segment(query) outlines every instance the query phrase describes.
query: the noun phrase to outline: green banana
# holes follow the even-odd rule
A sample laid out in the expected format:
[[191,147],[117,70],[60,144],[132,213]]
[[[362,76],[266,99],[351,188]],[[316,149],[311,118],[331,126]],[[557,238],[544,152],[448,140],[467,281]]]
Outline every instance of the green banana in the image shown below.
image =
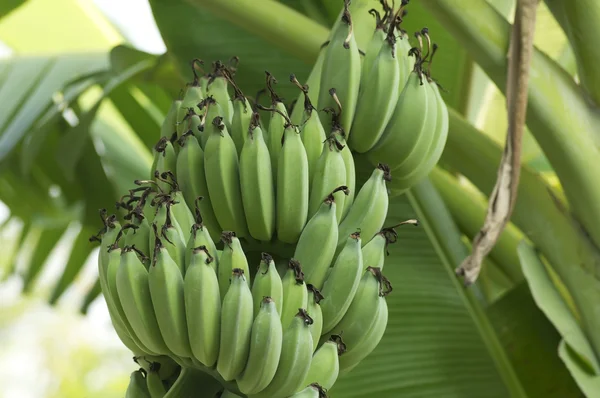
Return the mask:
[[386,164],[379,164],[372,173],[370,177],[361,188],[347,214],[339,226],[339,230],[338,253],[342,249],[346,242],[347,237],[354,231],[360,230],[362,236],[369,238],[363,242],[363,246],[381,229],[387,215],[389,204],[389,199],[386,185],[391,179],[390,171]]
[[435,95],[431,87],[423,82],[423,74],[421,70],[421,64],[420,53],[418,49],[414,49],[411,53],[418,57],[415,66],[415,70],[411,73],[395,107],[393,114],[380,140],[367,154],[368,159],[373,163],[384,163],[388,164],[397,177],[408,175],[421,163],[427,152],[436,123],[436,102]]
[[289,123],[287,110],[282,98],[279,97],[275,91],[273,85],[278,81],[266,70],[266,85],[270,95],[272,107],[263,109],[271,111],[271,117],[269,121],[267,132],[267,142],[273,170],[273,180],[276,184],[278,180],[279,157],[282,151],[282,145],[286,128]]
[[274,233],[275,225],[275,193],[273,184],[272,167],[268,148],[264,140],[262,130],[259,125],[259,113],[254,113],[247,135],[240,157],[240,182],[243,205],[249,232],[252,237],[261,241],[270,241]]
[[373,64],[369,74],[365,77],[365,66],[363,62],[363,77],[364,81],[361,85],[361,89],[356,107],[356,111],[349,140],[350,147],[357,152],[362,153],[366,152],[375,146],[383,133],[386,126],[391,117],[400,93],[401,70],[398,66],[396,40],[393,27],[390,27],[383,45]]
[[101,239],[95,236],[89,240],[100,240],[100,249],[98,259],[98,266],[99,278],[101,289],[104,294],[110,318],[113,325],[118,336],[125,346],[133,352],[140,352],[145,351],[140,348],[141,343],[136,343],[131,335],[133,332],[130,327],[126,327],[124,319],[124,315],[117,310],[117,305],[121,306],[117,294],[111,294],[108,285],[108,271],[111,261],[116,261],[117,268],[120,261],[121,248],[111,255],[109,251],[118,238],[121,227],[114,215],[107,217],[105,208],[100,212],[104,227],[100,232]]
[[152,232],[149,236],[154,240],[152,248],[152,263],[155,262],[157,239],[162,239],[166,241],[166,245],[160,247],[164,247],[173,261],[180,271],[180,274],[184,275],[185,271],[186,241],[183,240],[181,235],[175,225],[175,219],[171,218],[171,213],[169,209],[169,204],[167,204],[167,216],[165,222],[159,230],[156,222],[152,224]]
[[215,260],[205,245],[191,249],[191,257],[184,281],[184,292],[186,316],[190,345],[193,357],[207,367],[213,367],[217,360],[220,342],[221,312],[221,302],[218,286],[217,276],[211,264]]
[[[304,86],[307,88],[307,93],[311,103],[318,103],[322,67],[325,57],[326,47],[322,47]],[[299,125],[303,121],[306,108],[303,98],[307,98],[303,91],[297,99],[290,116],[292,123]]]
[[374,235],[370,241],[362,247],[363,265],[364,271],[368,267],[383,269],[384,265],[385,256],[390,254],[387,251],[388,245],[396,242],[398,236],[396,230],[394,229],[402,225],[411,225],[418,226],[418,221],[414,219],[410,219],[388,228],[384,228]]
[[428,103],[427,108],[427,119],[424,125],[418,140],[410,154],[406,157],[404,161],[391,167],[393,173],[398,180],[404,180],[409,179],[416,174],[421,173],[422,165],[427,163],[430,150],[434,145],[434,138],[436,133],[437,119],[437,99],[432,85],[425,78],[424,83],[425,89],[427,92],[427,99]]
[[127,389],[125,394],[125,398],[152,398],[148,389],[145,378],[146,373],[142,368],[131,373],[130,377],[130,381]]
[[320,157],[323,150],[323,143],[327,138],[319,117],[316,113],[309,96],[309,88],[307,85],[303,86],[299,83],[295,76],[291,75],[290,79],[296,86],[300,88],[304,96],[304,112],[301,120],[296,123],[300,126],[300,136],[306,151],[309,170],[309,183],[312,184],[314,174]]
[[[186,133],[178,141],[181,148],[177,157],[176,168],[177,181],[182,192],[186,203],[190,209],[196,206],[202,215],[202,225],[205,226],[214,241],[218,241],[221,229],[216,218],[207,186],[204,159],[204,152],[200,146],[197,139],[192,134]],[[199,203],[196,199],[200,197],[204,198]]]
[[150,398],[163,398],[166,393],[166,389],[160,377],[158,372],[160,368],[160,363],[151,363],[149,371],[146,375],[146,382]]
[[282,326],[275,302],[269,297],[263,298],[261,307],[253,322],[250,343],[249,353],[245,368],[243,372],[237,379],[237,385],[240,391],[245,394],[252,394],[257,393],[266,388],[273,379],[277,370],[281,353],[283,338]]
[[[350,1],[344,0],[344,11],[341,18],[342,22],[332,31],[332,35],[326,51],[321,74],[318,105],[319,109],[335,108],[337,106],[330,93],[332,89],[337,93],[342,110],[339,120],[341,126],[345,132],[350,133],[356,106],[360,84],[361,66],[361,58],[353,31],[353,26],[350,13],[348,9]],[[326,133],[331,132],[332,122],[329,115],[321,113],[321,121]]]
[[177,137],[180,138],[187,132],[191,132],[194,134],[200,135],[200,131],[199,129],[202,123],[201,114],[199,110],[197,112],[198,106],[193,105],[184,109],[183,105],[179,110],[179,113],[177,127]]
[[333,194],[341,190],[347,192],[347,187],[342,186],[337,188],[324,200],[316,214],[309,220],[302,232],[298,241],[294,254],[294,258],[302,264],[305,280],[313,285],[318,289],[322,288],[328,270],[335,253],[335,249],[338,239],[338,231],[336,213],[336,203]]
[[110,249],[106,271],[106,284],[103,289],[109,311],[112,309],[112,315],[117,321],[121,329],[121,333],[127,334],[137,349],[149,354],[157,354],[158,352],[151,349],[142,342],[141,338],[137,335],[128,318],[121,302],[117,289],[118,271],[121,265],[123,250],[117,246],[116,242]]
[[249,130],[253,115],[252,107],[248,100],[233,79],[233,78],[229,72],[226,72],[225,77],[234,89],[233,108],[234,108],[231,129],[231,135],[236,147],[239,156],[240,156],[245,143],[248,136],[247,133]]
[[285,129],[283,145],[279,159],[277,178],[277,194],[276,201],[277,207],[276,222],[277,236],[280,241],[287,243],[295,243],[298,239],[306,222],[309,204],[309,172],[307,155],[296,126],[288,124]]
[[[324,144],[322,153],[316,165],[314,174],[311,185],[309,202],[308,217],[312,217],[319,209],[325,198],[337,187],[342,186],[346,186],[346,167],[341,154],[343,147],[338,141],[334,135],[330,135]],[[338,225],[341,220],[346,196],[344,192],[338,191],[334,195],[336,205],[336,217]]]
[[216,217],[222,229],[235,231],[238,237],[244,237],[248,235],[247,226],[243,208],[239,176],[239,162],[234,143],[222,122],[222,118],[216,117],[211,124],[216,128],[216,132],[211,133],[206,145],[204,162],[205,166],[207,184]]
[[195,222],[191,229],[191,233],[185,249],[185,268],[187,269],[191,263],[191,260],[193,249],[204,245],[208,249],[208,254],[212,257],[211,266],[216,272],[218,268],[219,259],[215,243],[207,227],[204,226],[202,214],[200,210],[200,205],[203,201],[203,197],[199,197],[196,199],[195,210]]
[[219,260],[218,273],[217,272],[218,278],[220,294],[221,299],[223,300],[230,286],[230,279],[234,269],[242,269],[244,273],[244,279],[250,288],[250,274],[247,259],[241,245],[240,241],[234,232],[228,231],[224,231],[222,234],[222,241],[224,245],[223,252]]
[[343,335],[345,346],[346,344],[346,354],[358,347],[360,343],[364,341],[366,336],[370,329],[376,322],[378,315],[379,301],[385,300],[385,296],[391,292],[392,288],[390,282],[381,273],[380,268],[368,267],[361,280],[359,286],[350,306],[342,319],[330,332],[323,335],[322,341],[327,339],[332,335]]
[[332,388],[338,377],[340,368],[340,358],[346,349],[341,336],[333,335],[330,339],[323,344],[313,355],[309,371],[305,379],[304,384],[317,383],[327,390]]
[[176,168],[176,152],[170,140],[166,137],[161,137],[157,144],[154,147],[154,159],[151,168],[151,177],[157,184],[157,185],[162,192],[169,192],[171,188],[170,184],[158,178],[161,173],[168,171],[175,172]]
[[327,398],[326,392],[318,383],[313,383],[302,390],[290,396],[290,398]]
[[244,270],[236,268],[232,274],[231,285],[222,301],[221,324],[220,347],[216,368],[218,372],[225,381],[229,381],[233,380],[241,374],[244,369],[248,357],[251,338],[251,332],[253,319],[252,296],[246,280],[244,276]]
[[181,107],[184,108],[193,108],[196,113],[199,114],[201,113],[198,105],[203,100],[205,96],[205,92],[200,83],[201,78],[197,72],[196,66],[199,66],[200,70],[203,71],[204,62],[199,59],[194,59],[191,63],[191,67],[193,75],[193,79],[191,83],[187,84],[186,91],[183,97]]
[[313,353],[317,348],[322,331],[323,327],[323,314],[320,303],[324,298],[320,291],[311,284],[307,284],[306,287],[308,291],[307,307],[306,308],[308,313],[311,317],[313,319],[313,323],[311,327],[311,333],[313,341]]
[[301,265],[298,261],[291,259],[288,264],[288,268],[282,279],[283,297],[282,309],[280,313],[282,328],[287,328],[297,314],[299,308],[306,308],[308,303],[308,293],[302,270]]
[[149,277],[149,273],[141,262],[133,248],[124,248],[121,255],[120,264],[116,273],[116,284],[118,295],[125,317],[130,324],[132,329],[141,342],[153,352],[159,354],[169,355],[170,351],[167,347],[160,331],[154,310],[148,281]]
[[341,320],[350,306],[359,285],[364,270],[361,246],[360,232],[354,232],[347,238],[343,249],[337,258],[330,273],[325,281],[322,291],[325,298],[321,301],[321,307],[323,315],[323,329],[322,333],[326,333],[333,329]]
[[228,82],[224,75],[229,72],[224,64],[219,61],[214,62],[214,69],[209,79],[207,89],[207,95],[212,96],[221,107],[223,111],[223,115],[224,122],[228,129],[231,129],[234,111],[232,102],[228,92]]
[[217,117],[224,118],[224,112],[221,106],[212,96],[208,96],[200,105],[201,109],[203,109],[203,117],[201,121],[201,124],[198,130],[199,137],[197,136],[199,142],[202,149],[206,151],[206,143],[213,132],[220,132],[211,122]]
[[379,297],[376,308],[371,310],[377,314],[373,322],[368,331],[364,335],[362,340],[348,350],[339,360],[340,372],[347,373],[357,365],[375,349],[381,340],[386,330],[388,319],[388,308],[387,303],[384,297]]
[[285,330],[283,336],[283,342],[277,370],[273,379],[269,385],[262,391],[254,395],[250,395],[251,398],[285,398],[295,393],[302,388],[302,384],[308,372],[311,362],[313,344],[310,329],[313,321],[304,309],[299,309],[291,324]]
[[344,202],[344,207],[342,215],[342,219],[346,216],[348,212],[354,201],[356,186],[356,173],[354,159],[345,139],[346,136],[336,135],[337,139],[343,146],[341,153],[342,157],[344,161],[346,173],[346,185],[348,188],[348,194]]
[[274,302],[278,314],[282,314],[283,298],[283,287],[281,278],[277,270],[274,262],[272,256],[267,253],[262,253],[260,263],[252,287],[252,292],[254,307],[254,314],[258,314],[264,297],[270,297]]
[[183,277],[179,267],[158,237],[154,246],[155,250],[154,259],[148,274],[148,281],[154,310],[160,331],[169,350],[178,356],[188,358],[192,356],[186,321]]
[[181,237],[184,242],[188,241],[191,231],[191,229],[195,222],[194,217],[187,204],[181,191],[176,183],[175,188],[171,193],[172,200],[171,211],[171,215],[180,227],[179,231],[182,233]]
[[161,139],[163,138],[168,139],[174,135],[177,131],[178,114],[182,103],[182,99],[173,101],[161,126]]
[[381,48],[383,47],[389,32],[389,10],[384,10],[383,17],[375,8],[368,11],[375,19],[375,29],[369,42],[366,48],[365,55],[362,60],[360,86],[360,91],[362,91],[368,83],[371,71],[380,53]]
[[395,193],[403,192],[428,175],[439,160],[444,149],[446,143],[448,132],[448,111],[445,103],[441,95],[437,84],[430,76],[431,61],[437,49],[437,45],[433,44],[433,50],[428,62],[427,83],[433,91],[435,96],[437,113],[436,124],[430,146],[423,162],[408,175],[396,178],[390,186],[391,190]]

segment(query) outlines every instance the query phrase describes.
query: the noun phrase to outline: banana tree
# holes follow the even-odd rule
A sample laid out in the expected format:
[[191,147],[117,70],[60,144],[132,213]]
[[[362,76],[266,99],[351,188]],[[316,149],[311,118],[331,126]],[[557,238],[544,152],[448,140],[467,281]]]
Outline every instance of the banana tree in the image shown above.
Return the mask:
[[[597,268],[600,234],[596,220],[600,210],[595,181],[598,115],[597,52],[584,37],[593,37],[600,18],[600,6],[587,0],[575,0],[568,6],[549,0],[538,6],[538,29],[530,70],[529,97],[519,191],[512,218],[484,263],[479,280],[467,288],[453,272],[469,253],[470,243],[483,223],[502,154],[507,115],[504,105],[513,1],[467,0],[462,2],[413,0],[401,27],[410,33],[426,27],[439,47],[433,69],[449,111],[448,139],[441,160],[429,176],[402,193],[393,190],[386,225],[396,225],[407,219],[419,219],[421,227],[397,229],[397,243],[389,245],[385,274],[395,289],[387,297],[390,315],[386,331],[378,347],[351,372],[339,378],[328,394],[333,397],[386,396],[455,396],[459,397],[552,396],[596,396],[600,390],[600,351],[598,305],[600,293]],[[23,279],[28,292],[62,233],[75,219],[81,226],[64,272],[48,300],[55,303],[75,278],[94,246],[87,241],[98,229],[97,210],[119,200],[135,179],[150,178],[151,154],[172,101],[191,76],[190,61],[199,57],[207,61],[241,59],[234,81],[244,93],[257,93],[265,87],[264,70],[283,81],[292,72],[300,83],[306,81],[340,15],[342,1],[162,0],[149,0],[153,14],[168,52],[156,57],[124,45],[83,55],[72,49],[45,57],[17,53],[2,63],[0,97],[6,105],[0,114],[0,199],[10,208],[10,216],[23,222],[15,248],[34,238],[35,246]],[[369,16],[354,26],[358,49],[367,50],[377,21]],[[363,156],[355,153],[357,181],[366,181],[374,166]],[[288,104],[299,95],[296,85],[279,83],[277,93]],[[354,0],[353,7],[380,10],[380,1]],[[203,373],[188,369],[188,379],[198,383],[210,383]],[[100,281],[91,288],[83,309],[100,293]],[[6,259],[5,275],[12,274],[12,259]],[[8,14],[7,21],[22,12],[19,7]]]

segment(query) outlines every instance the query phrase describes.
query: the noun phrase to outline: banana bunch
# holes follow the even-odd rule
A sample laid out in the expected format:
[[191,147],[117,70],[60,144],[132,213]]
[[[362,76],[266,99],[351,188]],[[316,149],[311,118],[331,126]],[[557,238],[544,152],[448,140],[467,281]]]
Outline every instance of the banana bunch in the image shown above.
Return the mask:
[[[397,241],[396,227],[417,222],[413,220],[385,228],[390,189],[404,190],[427,174],[439,157],[447,132],[447,112],[431,73],[431,62],[437,47],[431,44],[426,28],[415,36],[420,46],[412,48],[400,26],[407,1],[396,10],[382,0],[383,14],[373,9],[376,25],[372,39],[357,36],[370,16],[365,8],[352,8],[346,0],[342,14],[305,85],[292,74],[289,81],[300,90],[300,101],[290,108],[277,93],[277,78],[266,71],[266,91],[271,102],[266,106],[245,95],[236,82],[237,60],[213,63],[210,73],[204,73],[201,59],[192,61],[193,80],[172,104],[161,128],[161,137],[154,148],[151,175],[139,180],[117,203],[118,215],[101,212],[103,227],[96,238],[101,244],[98,260],[100,281],[114,329],[143,369],[133,372],[127,397],[179,397],[192,373],[201,372],[221,386],[223,396],[264,397],[323,397],[341,375],[353,369],[379,345],[389,319],[386,297],[393,289],[382,272],[389,245]],[[368,178],[357,185],[354,153],[364,153],[375,166]],[[367,43],[363,57],[358,43]]]
[[[357,6],[353,9],[350,1],[346,0],[339,21],[333,26],[327,46],[322,49],[308,80],[315,88],[306,92],[307,99],[316,103],[325,133],[338,130],[338,141],[356,153],[363,154],[373,164],[386,163],[395,176],[390,188],[395,193],[402,193],[428,175],[440,158],[444,148],[448,132],[448,113],[437,82],[431,77],[431,66],[438,45],[432,44],[427,27],[415,33],[416,47],[411,46],[408,35],[400,27],[406,12],[407,0],[403,0],[397,9],[382,0],[382,13],[375,9],[368,10],[375,18],[375,28],[370,38],[362,37],[366,31],[356,23],[366,24],[363,18],[367,11]],[[302,98],[298,98],[292,113],[293,120],[300,120]],[[367,43],[365,48],[359,49],[357,42]]]

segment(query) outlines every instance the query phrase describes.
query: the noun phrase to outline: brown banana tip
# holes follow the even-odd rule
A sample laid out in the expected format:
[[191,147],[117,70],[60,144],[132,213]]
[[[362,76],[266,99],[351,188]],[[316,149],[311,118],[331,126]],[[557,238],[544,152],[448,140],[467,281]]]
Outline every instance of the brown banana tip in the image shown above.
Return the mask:
[[309,316],[308,312],[304,309],[303,308],[299,308],[296,317],[302,318],[306,326],[311,325],[315,322],[314,321],[313,318]]

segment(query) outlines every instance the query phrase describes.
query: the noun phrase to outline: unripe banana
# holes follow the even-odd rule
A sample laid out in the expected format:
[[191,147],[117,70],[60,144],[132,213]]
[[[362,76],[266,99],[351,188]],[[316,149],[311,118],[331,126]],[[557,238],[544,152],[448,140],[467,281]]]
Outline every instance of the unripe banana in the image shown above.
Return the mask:
[[222,302],[221,325],[220,348],[216,369],[225,381],[230,381],[239,376],[244,369],[248,358],[253,320],[252,295],[244,276],[244,270],[237,268],[233,270],[230,287]]
[[161,191],[165,192],[169,192],[171,188],[170,184],[157,178],[157,171],[159,177],[162,172],[170,171],[174,173],[176,170],[176,152],[170,140],[166,137],[162,137],[154,147],[154,160],[151,169],[151,177],[157,184]]
[[[172,204],[171,196],[160,193],[155,199],[156,212],[154,221],[151,225],[149,237],[150,257],[151,263],[154,259],[154,247],[157,236],[161,238],[166,239],[170,242],[167,248],[170,252],[171,256],[177,259],[185,255],[184,251],[185,247],[182,248],[182,236],[184,235],[179,224],[176,219],[172,217],[170,208]],[[177,261],[183,274],[184,272],[184,264]]]
[[391,176],[388,166],[380,163],[360,190],[348,212],[348,213],[339,226],[339,231],[338,252],[341,251],[346,242],[347,237],[354,231],[360,230],[362,236],[367,239],[363,242],[363,246],[381,229],[387,215],[389,204],[389,198],[386,183],[391,180]]
[[[326,47],[322,47],[310,73],[306,81],[305,86],[308,90],[307,93],[311,103],[317,104],[319,95],[322,67],[325,57]],[[306,108],[303,101],[305,97],[304,93],[300,94],[295,103],[290,118],[292,123],[297,125],[303,122],[304,114]],[[314,117],[319,117],[316,113]]]
[[116,242],[110,249],[106,270],[105,283],[103,287],[103,291],[107,304],[111,318],[120,338],[124,337],[124,342],[128,348],[134,352],[142,352],[148,354],[158,354],[146,346],[137,335],[127,318],[119,297],[116,285],[117,283],[117,272],[120,266],[121,260],[122,249],[118,247]]
[[183,278],[180,268],[163,245],[161,240],[156,238],[154,259],[148,274],[148,281],[154,310],[160,331],[169,350],[178,356],[188,358],[192,356],[186,320]]
[[186,91],[184,96],[182,100],[182,108],[189,108],[194,107],[194,110],[199,114],[198,104],[202,101],[205,96],[205,92],[202,86],[200,81],[202,77],[198,75],[196,67],[198,66],[201,72],[203,70],[204,62],[199,59],[195,59],[191,61],[191,66],[192,72],[194,77],[191,83],[187,84]]
[[327,390],[332,388],[338,377],[339,373],[339,365],[340,357],[345,351],[345,345],[341,337],[342,336],[334,335],[327,341],[314,353],[309,371],[305,379],[304,384],[317,383]]
[[342,157],[344,161],[346,173],[346,185],[348,188],[348,194],[344,202],[344,206],[342,214],[342,219],[346,216],[354,201],[356,190],[356,177],[355,162],[349,147],[344,137],[337,134],[337,139],[343,146],[341,153]]
[[[195,104],[185,108],[182,106],[179,110],[178,120],[177,127],[177,137],[181,138],[185,133],[190,132],[195,135],[200,136],[200,128],[202,124],[202,120],[200,110]],[[178,148],[175,149],[178,151]]]
[[398,55],[395,35],[392,27],[388,33],[383,45],[373,64],[369,75],[365,76],[365,66],[363,62],[363,78],[364,82],[361,87],[349,142],[352,149],[360,153],[366,152],[375,146],[383,133],[387,124],[391,117],[400,93],[400,84],[401,74],[397,59]]
[[211,134],[206,144],[205,155],[205,166],[207,183],[214,211],[219,224],[223,229],[236,232],[237,236],[244,237],[248,235],[247,227],[243,208],[239,176],[239,163],[235,146],[224,125],[221,118],[217,117],[211,123],[218,131]]
[[149,235],[154,238],[154,245],[152,248],[153,252],[152,263],[154,263],[157,252],[156,248],[157,238],[166,241],[166,243],[161,245],[166,250],[173,262],[179,270],[181,275],[185,275],[185,266],[186,244],[172,222],[172,218],[170,215],[170,210],[167,213],[167,218],[165,223],[159,230],[156,223],[151,224],[153,233]]
[[217,272],[219,259],[217,249],[212,237],[203,223],[203,218],[200,212],[199,204],[203,199],[201,196],[196,200],[195,223],[192,227],[190,237],[187,243],[185,251],[185,260],[186,270],[191,263],[191,259],[193,251],[196,248],[202,246],[206,247],[208,254],[214,259],[210,263],[212,268]]
[[[207,228],[213,241],[218,241],[221,229],[219,225],[213,210],[206,180],[206,176],[204,160],[204,152],[200,146],[196,138],[188,133],[186,134],[178,141],[181,148],[177,157],[176,170],[177,180],[184,197],[187,206],[191,209],[196,206],[201,215],[202,225]],[[201,201],[197,201],[198,197],[202,197]]]
[[318,289],[322,288],[328,270],[335,253],[335,249],[338,239],[338,231],[336,213],[336,203],[333,195],[335,191],[342,190],[347,191],[347,187],[343,186],[337,188],[324,200],[316,214],[310,219],[303,230],[296,247],[294,258],[302,264],[305,280],[313,285]]
[[275,302],[269,297],[265,297],[262,301],[261,307],[253,322],[250,343],[249,354],[247,363],[243,372],[237,379],[237,385],[241,392],[245,394],[254,394],[259,392],[266,388],[273,379],[277,370],[279,362],[283,340],[283,335],[282,326]]
[[381,340],[386,330],[388,319],[388,308],[387,303],[384,297],[380,297],[377,304],[377,307],[374,311],[378,314],[362,340],[340,357],[340,372],[347,373],[357,365],[375,349]]
[[313,383],[302,390],[290,396],[290,398],[327,398],[326,390],[316,383]]
[[241,156],[242,149],[247,138],[250,125],[253,115],[252,107],[247,99],[231,77],[229,81],[234,88],[235,94],[233,100],[233,105],[234,111],[232,121],[231,134],[239,156]]
[[429,160],[428,155],[434,143],[434,139],[436,132],[438,109],[436,96],[432,86],[425,78],[424,85],[427,92],[427,116],[428,118],[418,139],[409,155],[407,155],[404,161],[390,168],[398,180],[410,179],[414,174],[419,174],[423,166]]
[[418,221],[414,219],[410,219],[391,227],[381,229],[362,249],[363,263],[364,271],[368,267],[383,269],[385,257],[390,254],[387,251],[388,245],[396,242],[398,236],[396,230],[394,229],[402,225],[411,225],[418,226]]
[[363,261],[361,247],[360,232],[355,232],[347,238],[343,249],[337,258],[330,273],[325,281],[322,291],[325,298],[321,301],[321,307],[323,315],[323,334],[328,332],[334,328],[341,320],[350,306],[358,288],[363,272]]
[[288,265],[288,269],[282,278],[283,294],[283,301],[282,310],[280,314],[283,328],[287,328],[297,314],[299,308],[306,308],[308,303],[308,293],[302,270],[301,265],[298,261],[291,259]]
[[310,367],[313,345],[310,330],[312,320],[305,310],[300,309],[292,322],[285,330],[283,336],[283,343],[281,353],[277,370],[273,379],[269,385],[263,390],[257,394],[249,396],[253,398],[284,398],[293,394],[302,388],[302,384]]
[[343,335],[344,342],[346,345],[346,353],[353,350],[363,342],[370,329],[376,322],[381,299],[385,301],[385,296],[391,292],[392,288],[390,282],[383,276],[378,268],[369,267],[361,279],[360,285],[348,310],[340,322],[328,333],[322,336],[326,339],[333,335]]
[[276,199],[277,211],[276,220],[277,236],[280,241],[287,243],[295,243],[298,239],[306,222],[309,204],[309,174],[307,155],[296,126],[289,124],[285,129],[283,145],[279,159],[277,179],[277,195]]
[[[334,135],[331,135],[324,144],[322,153],[316,165],[315,171],[311,185],[310,194],[308,216],[310,218],[316,213],[327,196],[336,188],[340,186],[346,186],[346,169],[344,161],[341,154],[343,147],[338,141]],[[336,206],[336,217],[338,225],[342,217],[346,195],[343,191],[339,191],[334,194]]]
[[[373,149],[366,153],[368,158],[372,163],[387,163],[397,178],[410,174],[426,155],[436,123],[436,99],[433,91],[428,85],[423,83],[423,75],[421,69],[419,58],[415,70],[411,73],[395,107],[394,112],[381,138]],[[418,57],[418,50],[411,52]]]
[[117,270],[116,279],[116,285],[119,299],[123,309],[125,316],[139,340],[154,353],[167,355],[171,354],[165,343],[160,331],[154,309],[148,281],[149,277],[148,272],[138,257],[136,252],[131,248],[124,248],[121,255],[120,264]]
[[131,223],[124,226],[123,229],[126,230],[123,242],[124,246],[129,246],[134,247],[145,256],[143,263],[148,268],[150,263],[149,258],[150,251],[149,240],[151,231],[151,227],[140,206],[143,203],[139,203],[133,211],[126,216],[126,219],[130,219]]
[[407,80],[414,68],[416,59],[415,57],[410,55],[412,47],[409,41],[408,34],[402,33],[399,38],[398,48],[398,52],[399,56],[397,57],[398,65],[401,70],[401,76],[403,76],[399,83],[400,90],[402,90]]
[[174,135],[177,131],[178,113],[181,106],[182,102],[181,100],[174,100],[161,126],[161,139],[164,138],[168,139]]
[[[446,143],[448,132],[448,113],[446,105],[439,91],[438,84],[434,81],[427,82],[431,87],[435,95],[436,101],[437,113],[435,130],[432,139],[431,143],[424,161],[409,175],[402,176],[394,180],[390,187],[394,194],[400,193],[405,191],[427,176],[440,159]],[[434,53],[436,47],[434,44]]]
[[272,257],[267,253],[261,253],[261,260],[252,287],[252,292],[254,307],[254,314],[258,314],[264,297],[269,297],[274,301],[278,314],[282,314],[283,298],[283,287],[281,278],[277,270]]
[[200,105],[201,109],[203,109],[203,117],[201,121],[201,125],[198,130],[200,136],[198,140],[202,149],[206,151],[206,143],[213,132],[220,132],[211,122],[217,117],[224,118],[224,112],[221,106],[212,96],[208,96]]
[[219,260],[218,273],[219,288],[222,301],[230,287],[230,280],[233,270],[238,269],[242,269],[245,277],[243,278],[250,288],[250,274],[247,259],[241,245],[240,241],[234,232],[228,231],[224,231],[222,234],[222,241],[224,245],[223,252]]
[[389,11],[385,10],[383,17],[375,8],[368,11],[376,19],[375,30],[366,48],[365,55],[362,60],[361,68],[360,91],[364,89],[368,83],[371,71],[374,66],[388,35],[389,27]]
[[126,391],[125,398],[151,398],[150,393],[147,386],[146,381],[144,376],[146,372],[142,368],[131,373],[130,377],[130,381],[128,387]]
[[302,90],[304,97],[304,110],[303,115],[300,121],[294,123],[300,125],[300,136],[306,151],[309,170],[309,183],[312,184],[313,179],[319,159],[323,150],[323,144],[326,139],[326,135],[318,115],[309,97],[309,85],[301,86],[295,76],[291,75],[290,80],[298,87]]
[[311,327],[311,333],[313,341],[313,353],[317,348],[320,337],[322,333],[323,325],[323,315],[320,303],[323,298],[323,296],[320,291],[310,284],[306,285],[308,292],[307,307],[307,312],[313,320],[313,324]]
[[275,195],[269,151],[263,137],[263,132],[259,125],[259,113],[254,113],[252,122],[247,132],[248,137],[241,152],[240,163],[240,182],[244,211],[250,235],[254,238],[261,241],[270,241],[274,233],[275,225]]
[[180,228],[179,230],[182,234],[181,239],[182,237],[183,242],[187,242],[191,233],[191,229],[195,222],[194,217],[183,196],[182,191],[179,190],[178,185],[174,185],[177,187],[171,192],[172,202],[171,209],[171,213],[172,219],[176,221]]
[[146,382],[149,394],[151,398],[163,398],[166,393],[166,389],[160,377],[159,376],[158,371],[160,368],[160,363],[151,363],[149,372],[147,372],[146,377]]
[[274,183],[277,183],[278,177],[279,158],[281,154],[285,130],[289,122],[287,110],[282,98],[278,96],[273,87],[273,86],[277,81],[274,76],[267,71],[265,71],[266,75],[266,85],[270,95],[272,107],[267,110],[271,110],[271,117],[269,121],[267,132],[267,142],[273,170],[273,179]]
[[212,96],[221,107],[223,111],[223,117],[227,129],[231,129],[231,125],[234,111],[232,102],[228,92],[228,83],[224,73],[227,73],[227,67],[219,61],[214,63],[214,69],[209,79],[207,89],[207,95]]
[[[133,332],[131,328],[125,325],[123,313],[117,310],[117,306],[121,305],[117,294],[110,294],[108,279],[108,271],[111,261],[116,261],[117,268],[120,261],[120,249],[111,256],[109,252],[109,248],[114,245],[121,229],[120,225],[114,215],[107,217],[105,208],[101,212],[101,217],[104,224],[104,229],[99,233],[103,236],[100,240],[100,252],[98,258],[98,268],[100,285],[105,298],[111,321],[118,336],[126,347],[132,351],[140,353],[144,351],[140,348],[141,344],[134,341],[131,335]],[[89,240],[98,240],[98,237],[94,237]]]
[[218,280],[215,271],[211,265],[214,261],[206,246],[200,246],[191,250],[191,261],[186,273],[184,281],[184,292],[186,316],[190,345],[193,357],[207,367],[213,367],[217,360],[219,350],[221,319],[221,301],[218,286]]
[[[331,108],[336,109],[337,105],[333,100],[330,94],[332,88],[336,90],[342,109],[339,120],[341,126],[345,132],[350,132],[356,106],[360,84],[361,66],[361,58],[353,32],[353,26],[348,8],[350,1],[344,0],[344,11],[341,18],[342,22],[333,30],[331,39],[327,47],[321,77],[318,105],[319,109]],[[326,133],[331,131],[332,124],[329,115],[321,113],[321,120]]]

